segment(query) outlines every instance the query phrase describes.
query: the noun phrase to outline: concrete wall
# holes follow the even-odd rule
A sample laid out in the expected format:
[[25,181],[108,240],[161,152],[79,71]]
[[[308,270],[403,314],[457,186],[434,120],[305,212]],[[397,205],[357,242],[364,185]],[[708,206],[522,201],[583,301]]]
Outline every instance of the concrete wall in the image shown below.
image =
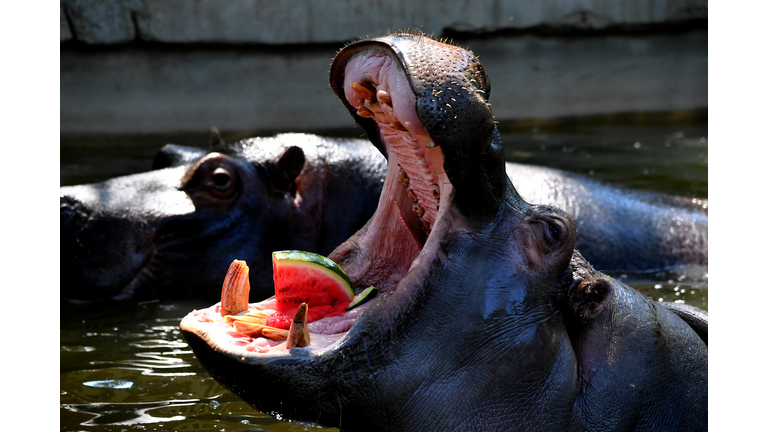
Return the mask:
[[224,131],[311,130],[352,126],[352,121],[328,86],[328,69],[335,52],[349,40],[395,28],[416,28],[438,35],[452,35],[457,43],[477,53],[492,80],[491,107],[498,120],[538,119],[633,112],[671,112],[707,108],[707,1],[671,0],[654,2],[593,0],[492,1],[330,0],[105,0],[61,0],[61,134],[167,133],[207,131],[213,125]]
[[[61,41],[74,39],[90,44],[109,44],[141,40],[168,43],[194,43],[198,42],[280,44],[335,43],[393,29],[413,28],[440,35],[447,31],[484,33],[512,29],[527,29],[539,26],[598,29],[669,23],[707,17],[707,0],[665,0],[651,1],[629,0],[447,0],[230,0],[61,0],[62,20]],[[65,13],[71,26],[64,19]]]

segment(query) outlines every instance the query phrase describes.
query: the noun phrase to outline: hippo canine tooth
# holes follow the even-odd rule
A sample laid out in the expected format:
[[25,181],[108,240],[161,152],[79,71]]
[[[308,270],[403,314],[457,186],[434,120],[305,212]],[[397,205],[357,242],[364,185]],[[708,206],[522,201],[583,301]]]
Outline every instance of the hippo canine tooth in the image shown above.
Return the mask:
[[435,142],[434,144],[434,141],[430,139],[427,144],[426,147],[431,149],[437,146]]
[[310,336],[307,327],[307,317],[308,307],[307,303],[302,303],[297,310],[289,329],[287,336],[286,349],[289,349],[295,347],[305,347],[310,345]]
[[228,270],[223,283],[221,297],[221,316],[233,315],[248,310],[248,302],[250,289],[249,278],[249,268],[245,261],[235,259],[231,264]]
[[369,83],[353,82],[351,86],[360,96],[369,101],[376,101],[376,88]]

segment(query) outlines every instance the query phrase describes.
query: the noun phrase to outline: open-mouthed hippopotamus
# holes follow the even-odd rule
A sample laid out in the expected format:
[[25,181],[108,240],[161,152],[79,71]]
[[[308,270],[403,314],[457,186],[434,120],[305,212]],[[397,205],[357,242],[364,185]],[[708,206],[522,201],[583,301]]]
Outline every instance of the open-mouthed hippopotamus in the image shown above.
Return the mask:
[[[308,327],[298,314],[288,335],[309,335],[309,345],[286,348],[286,343],[246,337],[229,327],[221,313],[223,304],[190,313],[181,322],[181,330],[198,358],[213,378],[259,410],[286,418],[349,430],[607,430],[707,430],[707,316],[696,308],[659,304],[595,269],[574,248],[577,235],[573,219],[560,209],[523,201],[505,172],[502,145],[487,103],[490,87],[482,66],[470,52],[417,35],[395,34],[352,43],[338,53],[331,67],[331,85],[376,147],[387,156],[389,167],[376,212],[366,225],[329,255],[348,275],[356,292],[374,284],[380,293],[371,301],[338,317],[320,319]],[[272,300],[246,306],[247,310],[263,310]]]
[[[214,132],[210,150],[168,144],[156,156],[152,172],[116,178],[102,183],[61,188],[61,280],[63,297],[85,301],[112,299],[140,300],[156,296],[216,295],[221,287],[220,275],[234,258],[245,259],[253,269],[253,300],[267,297],[272,291],[270,251],[294,248],[329,254],[337,244],[352,235],[373,214],[386,172],[386,160],[368,141],[325,138],[306,134],[282,134],[272,138],[254,138],[227,144]],[[581,175],[549,168],[507,162],[506,169],[524,200],[558,206],[573,216],[579,233],[576,246],[596,268],[622,271],[641,271],[707,265],[707,209],[682,198],[612,186]]]

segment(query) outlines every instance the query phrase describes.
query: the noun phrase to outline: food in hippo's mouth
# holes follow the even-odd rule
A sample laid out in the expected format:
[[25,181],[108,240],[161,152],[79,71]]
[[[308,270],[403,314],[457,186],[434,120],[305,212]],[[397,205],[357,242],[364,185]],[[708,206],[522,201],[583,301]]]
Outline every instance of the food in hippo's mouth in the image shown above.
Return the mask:
[[[375,297],[377,288],[370,286],[355,297],[349,279],[342,269],[331,260],[315,253],[300,251],[279,251],[273,253],[275,296],[265,301],[248,305],[248,268],[244,261],[234,260],[225,277],[222,289],[222,300],[218,307],[222,320],[214,313],[206,315],[211,322],[220,321],[232,327],[237,338],[265,338],[275,341],[286,341],[285,348],[309,346],[311,337],[306,324],[320,320],[323,324],[334,321],[326,318],[343,317],[348,310],[359,306]],[[321,325],[320,330],[328,328]],[[331,328],[338,330],[338,326]]]

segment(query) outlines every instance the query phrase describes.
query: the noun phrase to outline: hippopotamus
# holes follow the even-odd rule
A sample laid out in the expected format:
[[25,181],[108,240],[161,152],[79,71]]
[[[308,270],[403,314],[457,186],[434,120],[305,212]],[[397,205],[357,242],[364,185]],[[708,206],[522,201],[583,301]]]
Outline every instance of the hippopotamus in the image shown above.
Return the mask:
[[[388,170],[376,211],[364,226],[327,256],[346,272],[356,293],[371,285],[379,288],[376,297],[338,319],[311,327],[295,317],[289,334],[309,335],[309,345],[295,345],[244,336],[226,325],[219,304],[189,313],[179,326],[198,359],[212,377],[255,408],[282,418],[348,430],[529,430],[534,431],[707,430],[707,314],[695,308],[658,303],[595,268],[575,248],[578,230],[571,216],[560,208],[524,201],[506,173],[502,145],[488,101],[491,86],[480,61],[467,50],[420,35],[395,33],[351,43],[337,53],[330,70],[331,86],[376,148],[387,156]],[[249,305],[248,310],[263,310],[271,300]]]
[[116,178],[97,184],[61,188],[61,296],[76,304],[147,300],[151,298],[215,297],[221,286],[221,274],[234,258],[245,259],[261,272],[254,272],[252,283],[256,287],[271,287],[269,251],[290,248],[327,252],[365,223],[376,207],[377,197],[368,192],[380,189],[385,167],[380,156],[370,152],[357,141],[344,139],[331,140],[312,135],[286,134],[273,138],[254,138],[227,144],[215,133],[212,137],[210,151],[174,145],[166,145],[155,158],[152,171]]
[[[234,258],[245,259],[254,270],[253,292],[254,301],[272,294],[270,251],[294,248],[327,254],[362,226],[374,212],[387,170],[385,157],[366,140],[327,138],[309,134],[284,134],[225,143],[215,130],[208,149],[167,144],[157,153],[150,172],[125,176],[96,184],[61,188],[61,296],[81,303],[108,300],[136,301],[159,296],[215,296],[221,286],[220,275]],[[579,234],[576,246],[598,269],[621,271],[643,271],[707,265],[707,200],[693,200],[619,187],[557,169],[507,162],[504,169],[516,181],[518,193],[527,201],[548,204],[564,209],[574,218]]]

